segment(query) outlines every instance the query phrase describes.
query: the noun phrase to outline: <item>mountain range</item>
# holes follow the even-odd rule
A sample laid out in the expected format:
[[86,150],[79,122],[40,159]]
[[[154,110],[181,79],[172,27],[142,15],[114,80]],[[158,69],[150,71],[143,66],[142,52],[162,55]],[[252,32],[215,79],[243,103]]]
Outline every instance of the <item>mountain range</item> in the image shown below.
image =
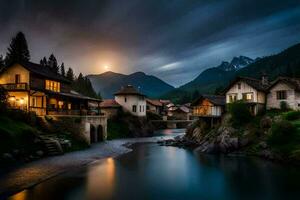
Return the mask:
[[222,62],[219,66],[210,68],[204,71],[198,75],[195,79],[188,83],[162,96],[162,98],[166,98],[171,99],[176,102],[180,103],[192,100],[193,92],[202,93],[206,93],[210,94],[217,93],[221,91],[225,88],[227,84],[231,81],[237,76],[246,76],[255,78],[259,78],[264,73],[269,76],[270,80],[274,80],[277,76],[283,76],[300,77],[300,43],[290,47],[283,51],[277,54],[260,58],[252,59],[244,56],[234,57],[231,62]]
[[100,93],[103,98],[113,98],[115,92],[116,92],[123,86],[128,85],[132,85],[142,93],[152,98],[156,98],[176,88],[168,84],[160,79],[156,77],[151,75],[147,75],[142,72],[137,72],[132,74],[126,75],[109,71],[104,73],[96,75],[89,75],[87,76],[90,80],[92,84],[95,91]]
[[177,88],[175,88],[155,76],[147,75],[142,72],[138,72],[128,75],[111,72],[107,72],[97,75],[88,75],[89,78],[96,92],[100,92],[103,98],[112,98],[114,93],[123,86],[129,84],[134,86],[149,97],[158,98],[170,99],[177,103],[185,103],[193,99],[194,93],[199,94],[199,93],[212,94],[222,91],[230,81],[231,81],[237,76],[246,76],[255,78],[259,78],[264,73],[268,75],[271,81],[278,76],[285,76],[300,77],[300,43],[299,43],[277,54],[260,58],[253,59],[245,56],[234,57],[230,62],[223,61],[221,64],[215,67],[209,68],[200,73],[195,79]]

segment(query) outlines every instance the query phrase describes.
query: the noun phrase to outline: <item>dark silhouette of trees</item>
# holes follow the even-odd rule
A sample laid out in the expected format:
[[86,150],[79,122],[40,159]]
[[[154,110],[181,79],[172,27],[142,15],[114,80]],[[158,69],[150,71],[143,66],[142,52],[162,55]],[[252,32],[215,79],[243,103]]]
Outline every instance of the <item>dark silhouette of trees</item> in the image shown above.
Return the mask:
[[18,32],[16,36],[12,38],[11,42],[8,48],[8,53],[7,51],[5,63],[7,65],[9,65],[15,62],[20,62],[29,61],[30,59],[30,54],[25,36],[22,32]]
[[3,67],[4,69],[5,63],[5,62],[2,55],[0,55],[0,71]]
[[48,65],[51,69],[52,71],[58,74],[59,72],[59,68],[56,57],[52,54],[51,54],[48,60]]
[[60,74],[65,77],[66,74],[64,64],[63,62],[60,67]]
[[74,73],[72,68],[68,68],[68,70],[66,74],[66,77],[68,80],[73,82],[74,80]]
[[78,76],[78,78],[74,80],[73,85],[73,89],[79,93],[84,95],[87,96],[97,98],[101,98],[94,90],[90,81],[86,76],[85,78],[81,72]]
[[48,66],[48,62],[46,58],[47,57],[42,57],[44,58],[40,60],[40,65],[44,67],[47,67]]

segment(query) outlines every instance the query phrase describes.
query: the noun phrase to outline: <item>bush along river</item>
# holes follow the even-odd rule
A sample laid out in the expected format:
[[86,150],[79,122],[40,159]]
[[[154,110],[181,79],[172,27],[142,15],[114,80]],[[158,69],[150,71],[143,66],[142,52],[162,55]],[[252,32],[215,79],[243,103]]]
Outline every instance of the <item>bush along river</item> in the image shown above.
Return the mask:
[[[169,146],[162,146],[156,143],[145,143],[132,145],[133,151],[116,158],[109,158],[98,161],[85,167],[73,170],[48,180],[12,196],[8,199],[29,200],[51,200],[56,199],[79,200],[88,199],[86,200],[116,199],[129,200],[136,199],[140,200],[165,199],[175,200],[180,199],[194,199],[209,200],[213,199],[224,200],[240,199],[244,200],[263,199],[265,200],[298,199],[300,195],[299,185],[300,175],[300,170],[293,166],[277,164],[259,158],[239,156],[213,155],[196,153],[191,150]],[[177,130],[171,131],[169,130],[162,133],[170,134],[175,133],[181,132]]]

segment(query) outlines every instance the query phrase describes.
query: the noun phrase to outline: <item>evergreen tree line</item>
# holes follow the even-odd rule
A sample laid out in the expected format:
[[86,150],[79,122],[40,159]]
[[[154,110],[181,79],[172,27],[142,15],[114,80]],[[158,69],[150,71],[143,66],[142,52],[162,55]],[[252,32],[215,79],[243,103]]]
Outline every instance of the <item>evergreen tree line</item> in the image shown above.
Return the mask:
[[[94,90],[90,81],[87,77],[84,77],[81,72],[77,78],[73,70],[70,66],[66,71],[63,61],[60,66],[54,54],[51,54],[48,59],[45,57],[40,60],[41,67],[46,67],[55,73],[62,76],[71,81],[72,85],[72,89],[79,93],[90,97],[97,98],[101,98],[100,94],[97,94]],[[7,50],[6,56],[0,55],[0,70],[6,66],[14,63],[21,62],[26,62],[30,61],[30,53],[25,35],[21,32],[18,32],[15,37],[13,37]]]

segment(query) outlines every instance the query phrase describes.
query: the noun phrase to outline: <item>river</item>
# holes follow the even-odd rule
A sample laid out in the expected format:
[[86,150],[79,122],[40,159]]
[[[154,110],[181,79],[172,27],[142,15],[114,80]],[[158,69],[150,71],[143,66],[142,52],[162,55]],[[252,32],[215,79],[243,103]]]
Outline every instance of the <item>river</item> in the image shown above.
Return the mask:
[[[277,164],[256,158],[239,156],[209,155],[197,154],[190,150],[173,147],[160,146],[154,143],[132,145],[133,151],[114,159],[112,158],[103,159],[92,164],[81,168],[75,169],[23,191],[9,198],[11,200],[57,200],[61,199],[74,200],[105,200],[109,199],[134,200],[166,199],[173,200],[182,199],[186,200],[193,199],[209,200],[213,199],[222,200],[237,199],[246,200],[261,199],[265,200],[298,199],[300,195],[299,185],[300,177],[300,170],[296,167]],[[179,134],[182,130],[167,130],[156,134]]]

